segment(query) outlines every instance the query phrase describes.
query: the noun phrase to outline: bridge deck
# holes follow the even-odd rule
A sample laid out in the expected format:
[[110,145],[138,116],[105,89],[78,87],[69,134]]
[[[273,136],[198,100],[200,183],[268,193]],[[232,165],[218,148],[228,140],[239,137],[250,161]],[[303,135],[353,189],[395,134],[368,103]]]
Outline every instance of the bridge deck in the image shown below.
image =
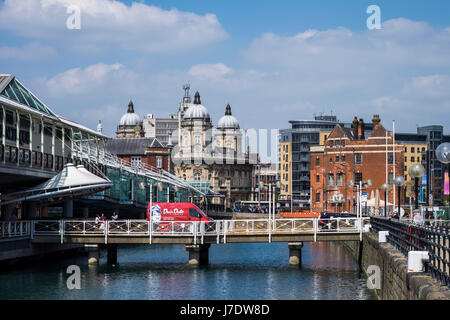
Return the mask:
[[301,218],[299,219],[282,219],[270,220],[266,219],[252,220],[216,220],[212,222],[160,222],[140,220],[109,221],[102,223],[95,223],[95,221],[33,221],[31,237],[34,243],[52,243],[107,244],[204,244],[213,244],[253,242],[303,242],[353,240],[360,240],[364,225],[370,223],[368,218],[333,218],[320,221],[316,218]]

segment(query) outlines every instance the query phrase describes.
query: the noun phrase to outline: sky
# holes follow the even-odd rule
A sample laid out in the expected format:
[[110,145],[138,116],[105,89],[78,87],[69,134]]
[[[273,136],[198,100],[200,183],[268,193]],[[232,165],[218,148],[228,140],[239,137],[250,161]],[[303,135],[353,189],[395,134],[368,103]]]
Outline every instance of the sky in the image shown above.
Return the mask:
[[[192,93],[199,90],[202,103],[209,111],[215,125],[225,111],[225,106],[229,103],[242,128],[269,129],[290,127],[289,120],[312,119],[315,114],[332,112],[341,121],[350,123],[355,115],[368,122],[374,114],[379,114],[383,124],[390,129],[394,119],[397,132],[416,132],[416,126],[435,124],[444,125],[444,131],[450,135],[450,1],[429,1],[297,0],[293,1],[245,0],[192,0],[124,1],[102,0],[0,0],[0,72],[13,74],[55,112],[94,129],[100,119],[106,135],[114,136],[120,117],[126,112],[129,100],[133,100],[136,113],[142,117],[150,112],[161,118],[176,113],[183,94],[182,85],[189,81]],[[381,29],[368,29],[368,5],[377,5],[380,9]],[[73,15],[72,6],[80,9],[80,29],[68,29],[67,22]]]

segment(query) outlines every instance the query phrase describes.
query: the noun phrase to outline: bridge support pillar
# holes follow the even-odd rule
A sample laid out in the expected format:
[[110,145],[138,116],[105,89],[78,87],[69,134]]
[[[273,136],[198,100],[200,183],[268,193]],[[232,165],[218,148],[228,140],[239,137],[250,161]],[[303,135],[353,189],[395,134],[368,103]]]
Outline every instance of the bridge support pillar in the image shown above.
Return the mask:
[[65,218],[73,218],[73,201],[72,199],[68,199],[64,201],[64,208],[63,213]]
[[91,265],[97,265],[99,262],[100,253],[99,255],[99,249],[98,245],[85,245],[85,249],[88,253],[88,264]]
[[186,245],[186,249],[189,253],[189,265],[207,265],[209,262],[209,250],[210,244],[204,244],[202,245]]
[[303,245],[302,241],[297,243],[288,243],[289,253],[289,264],[292,265],[301,265],[301,253]]
[[88,219],[89,217],[89,208],[87,207],[83,207],[82,210],[82,216],[84,219]]
[[118,245],[116,244],[107,244],[107,263],[110,264],[114,265],[117,264],[117,249]]

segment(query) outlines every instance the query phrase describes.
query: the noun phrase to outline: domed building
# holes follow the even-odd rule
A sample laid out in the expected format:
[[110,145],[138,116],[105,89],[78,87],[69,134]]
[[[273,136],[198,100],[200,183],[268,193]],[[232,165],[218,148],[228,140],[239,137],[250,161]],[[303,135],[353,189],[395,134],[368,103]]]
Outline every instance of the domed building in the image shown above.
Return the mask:
[[228,152],[232,151],[236,153],[242,150],[242,135],[239,124],[238,120],[233,116],[231,110],[231,106],[228,104],[226,107],[225,115],[220,118],[214,134],[215,140],[215,144],[216,148],[220,148]]
[[130,100],[128,107],[127,113],[122,116],[119,122],[116,133],[116,138],[139,138],[144,137],[144,133],[142,127],[142,121],[139,115],[135,113],[134,108],[133,102]]
[[178,177],[191,182],[195,187],[199,187],[205,190],[213,189],[214,193],[208,197],[207,203],[197,203],[204,206],[208,209],[227,210],[232,208],[235,201],[244,200],[250,200],[252,184],[252,172],[253,166],[250,162],[249,153],[242,153],[242,134],[238,120],[232,114],[230,105],[226,106],[225,115],[220,118],[213,134],[213,124],[208,110],[201,102],[198,90],[194,97],[194,102],[190,104],[190,98],[185,95],[179,109],[179,119],[180,123],[178,137],[180,142],[174,149],[173,155],[174,171]]
[[212,141],[212,122],[208,110],[201,103],[199,91],[196,91],[193,104],[190,104],[184,113],[184,116],[181,122],[180,135],[180,156],[185,157],[202,157],[204,149],[211,145]]

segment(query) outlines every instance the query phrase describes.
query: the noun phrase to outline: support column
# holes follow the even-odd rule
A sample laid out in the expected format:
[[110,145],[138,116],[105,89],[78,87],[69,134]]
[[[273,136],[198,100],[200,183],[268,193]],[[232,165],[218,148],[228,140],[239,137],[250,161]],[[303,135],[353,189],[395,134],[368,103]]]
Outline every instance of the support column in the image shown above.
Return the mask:
[[89,217],[89,208],[87,207],[83,207],[82,210],[82,215],[83,219],[88,219]]
[[64,207],[63,214],[65,218],[73,218],[73,199],[68,199],[64,201]]
[[116,244],[109,244],[105,247],[107,247],[107,263],[109,264],[116,265],[117,263],[117,249],[118,245]]
[[1,207],[2,213],[1,220],[4,221],[9,221],[11,218],[13,214],[15,208],[15,204],[9,204]]
[[96,265],[99,263],[99,259],[100,255],[99,254],[99,250],[98,245],[85,245],[85,249],[88,253],[88,264],[91,265]]
[[288,243],[289,253],[289,264],[292,265],[301,265],[301,253],[303,245],[303,242],[299,242],[297,243]]
[[24,207],[25,215],[26,219],[32,219],[36,218],[37,214],[37,203],[35,202],[25,202],[25,209]]
[[210,244],[204,244],[202,245],[186,245],[186,249],[189,253],[189,265],[208,265],[209,261],[209,250]]

